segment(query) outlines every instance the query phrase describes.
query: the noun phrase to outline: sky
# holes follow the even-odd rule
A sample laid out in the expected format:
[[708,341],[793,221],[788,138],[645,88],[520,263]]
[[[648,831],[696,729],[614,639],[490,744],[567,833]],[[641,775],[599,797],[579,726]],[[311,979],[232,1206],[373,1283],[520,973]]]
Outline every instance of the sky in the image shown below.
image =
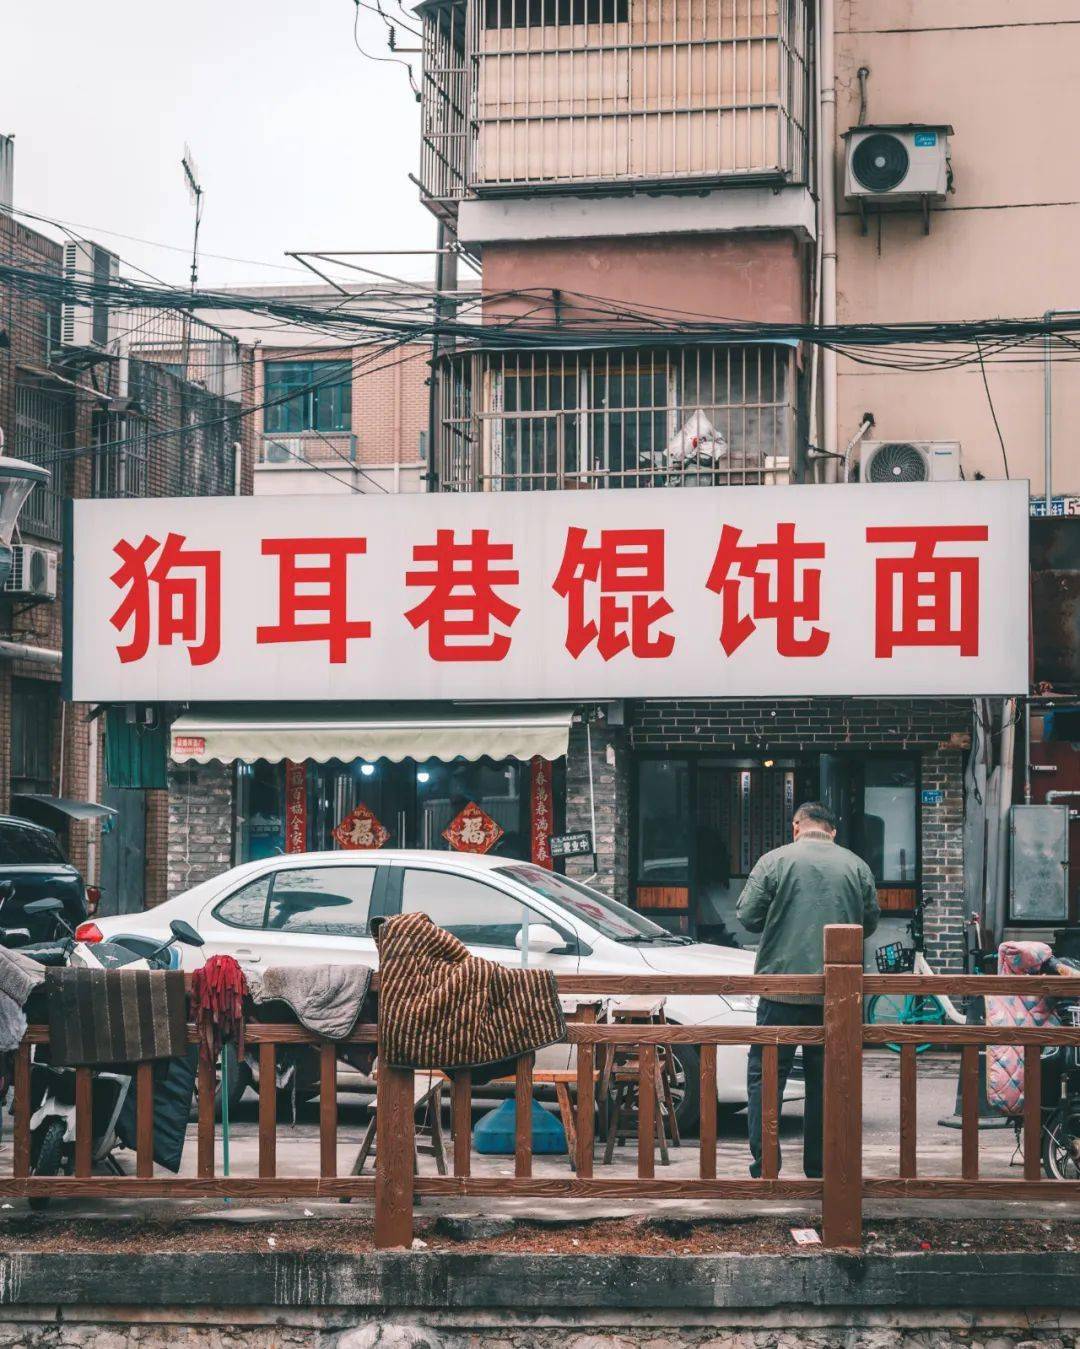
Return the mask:
[[[385,23],[375,14],[347,0],[137,0],[0,0],[0,24],[7,53],[0,90],[0,133],[15,133],[14,207],[76,224],[77,232],[113,249],[126,262],[172,284],[188,282],[193,214],[180,163],[185,143],[190,145],[205,194],[200,240],[199,286],[301,284],[313,277],[284,251],[426,249],[434,246],[435,225],[407,174],[418,172],[419,111],[402,66],[364,58],[354,45],[353,18],[359,13],[359,42],[367,52],[388,57]],[[362,265],[418,281],[431,278],[431,257],[355,259]],[[399,46],[419,45],[410,32],[398,29]],[[165,249],[120,238],[119,233],[173,247]],[[402,14],[395,0],[383,0],[384,9]],[[420,57],[412,54],[415,76],[419,81]]]

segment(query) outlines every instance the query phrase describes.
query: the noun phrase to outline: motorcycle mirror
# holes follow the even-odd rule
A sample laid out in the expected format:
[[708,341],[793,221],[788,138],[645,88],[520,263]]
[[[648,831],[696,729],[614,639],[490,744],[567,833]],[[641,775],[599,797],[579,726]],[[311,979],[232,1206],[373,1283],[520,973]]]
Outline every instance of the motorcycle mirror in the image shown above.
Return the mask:
[[44,898],[27,903],[24,907],[24,913],[35,915],[62,912],[64,908],[63,902],[57,898]]
[[175,919],[170,922],[170,930],[174,938],[186,944],[201,947],[204,943],[204,939],[190,924],[183,920]]

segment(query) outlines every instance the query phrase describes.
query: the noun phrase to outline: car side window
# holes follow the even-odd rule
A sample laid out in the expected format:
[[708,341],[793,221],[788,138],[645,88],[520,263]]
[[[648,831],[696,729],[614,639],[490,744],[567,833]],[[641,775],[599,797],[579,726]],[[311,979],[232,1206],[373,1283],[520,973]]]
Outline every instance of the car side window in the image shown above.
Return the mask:
[[267,930],[333,936],[362,937],[369,935],[369,915],[376,870],[374,866],[352,865],[281,869],[275,873],[265,925]]
[[263,928],[270,887],[271,875],[264,875],[250,882],[229,896],[213,910],[213,916],[223,923],[238,927],[259,929]]
[[[402,913],[423,912],[438,926],[450,932],[467,945],[483,945],[513,949],[523,923],[526,906],[499,889],[470,877],[434,870],[406,869],[403,876],[402,897]],[[546,918],[530,909],[529,916],[531,922],[549,922]]]

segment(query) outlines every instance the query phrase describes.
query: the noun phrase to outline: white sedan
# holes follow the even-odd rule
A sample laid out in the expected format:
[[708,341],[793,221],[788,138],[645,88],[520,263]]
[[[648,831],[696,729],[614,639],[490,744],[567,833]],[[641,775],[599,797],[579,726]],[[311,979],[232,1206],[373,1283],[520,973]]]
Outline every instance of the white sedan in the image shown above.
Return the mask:
[[[184,918],[206,939],[201,951],[182,948],[188,964],[215,953],[229,954],[247,966],[358,962],[377,966],[377,952],[369,927],[371,918],[421,910],[461,939],[474,954],[506,964],[526,963],[563,973],[699,975],[751,974],[754,960],[750,952],[700,943],[668,932],[640,914],[585,885],[530,863],[461,853],[391,850],[283,855],[238,866],[145,913],[101,918],[83,926],[79,935],[167,939],[172,919]],[[668,995],[664,1015],[674,1024],[753,1025],[757,1000],[750,996],[690,996]],[[746,1047],[717,1046],[717,1096],[722,1107],[734,1110],[746,1105]],[[693,1046],[677,1046],[680,1126],[692,1130],[698,1118],[699,1055]],[[549,1061],[538,1066],[567,1067],[568,1046],[544,1051]]]

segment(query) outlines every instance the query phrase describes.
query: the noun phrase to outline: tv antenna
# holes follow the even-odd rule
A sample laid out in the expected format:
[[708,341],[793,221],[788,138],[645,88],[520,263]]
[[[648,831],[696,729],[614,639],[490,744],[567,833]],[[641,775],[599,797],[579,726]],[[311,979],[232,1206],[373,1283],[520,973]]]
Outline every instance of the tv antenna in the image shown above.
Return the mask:
[[191,290],[194,294],[198,278],[198,242],[201,219],[203,190],[199,181],[198,170],[189,146],[185,142],[182,164],[189,195],[194,205],[194,220],[193,247],[190,276]]

